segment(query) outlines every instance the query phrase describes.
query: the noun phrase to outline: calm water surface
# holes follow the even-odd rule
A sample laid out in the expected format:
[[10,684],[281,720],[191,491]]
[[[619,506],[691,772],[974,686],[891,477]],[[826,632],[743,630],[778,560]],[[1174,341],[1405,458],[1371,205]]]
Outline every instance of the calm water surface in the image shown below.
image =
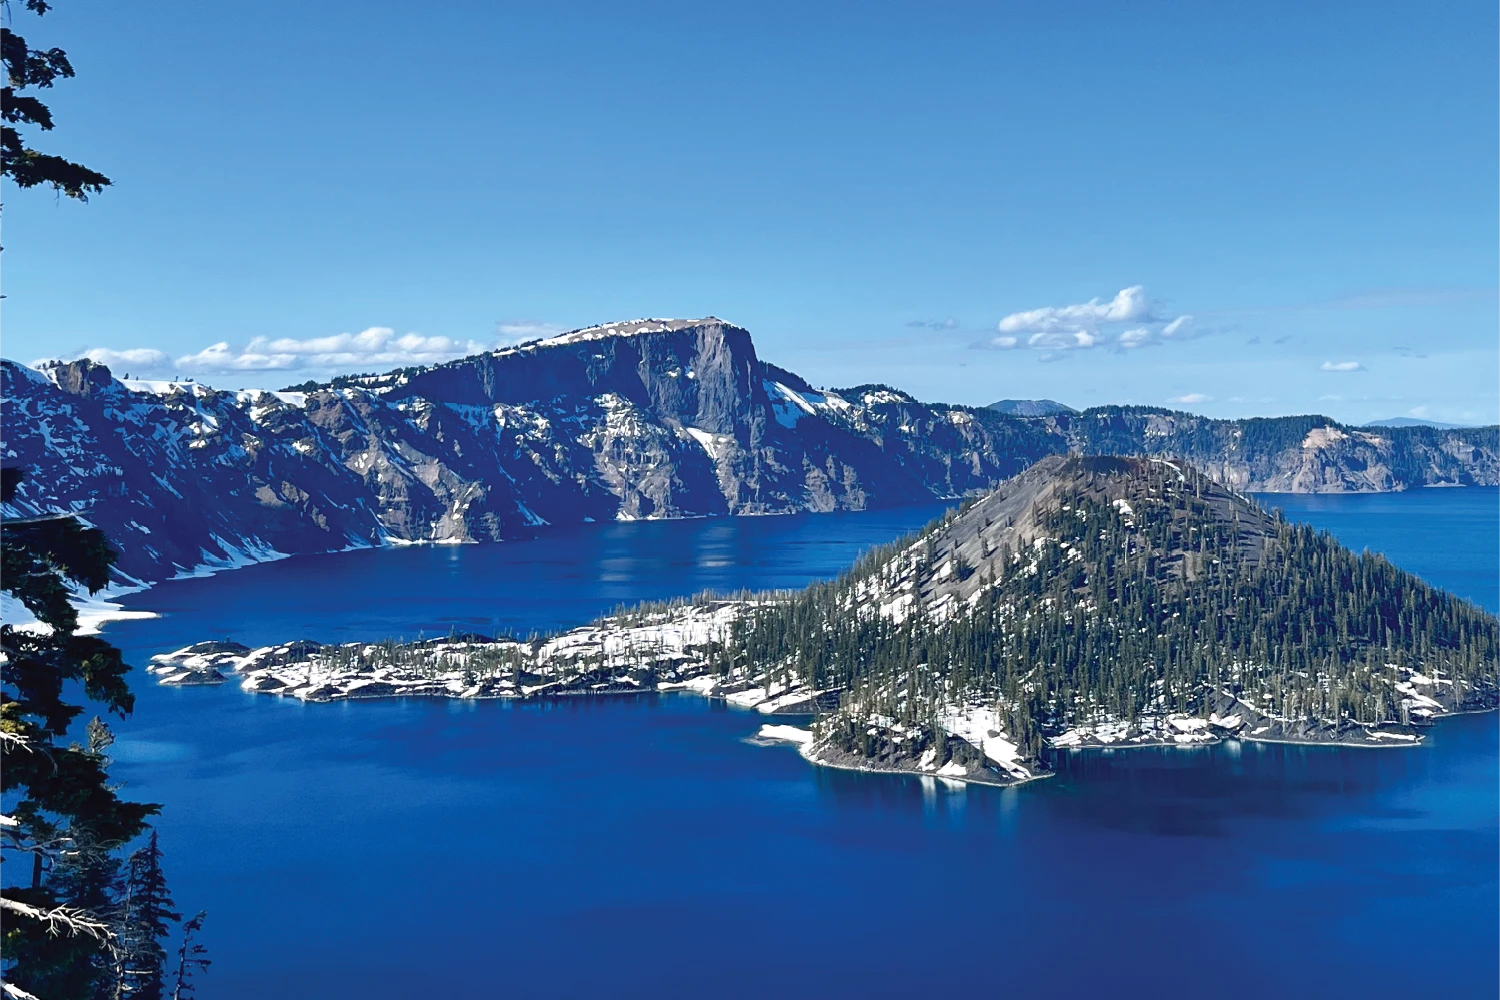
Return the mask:
[[[1230,989],[1275,996],[1496,996],[1497,978],[1497,737],[1493,714],[1445,721],[1422,751],[1239,746],[1062,756],[1059,777],[1020,789],[950,791],[919,779],[833,773],[808,766],[793,750],[745,744],[762,719],[684,696],[521,706],[413,701],[308,706],[224,688],[166,690],[138,682],[138,711],[118,728],[117,771],[133,796],[166,804],[159,825],[181,908],[206,908],[214,963],[201,994],[206,998],[293,997],[907,996],[937,992],[1100,991],[1120,996]],[[525,632],[575,624],[623,602],[715,589],[795,586],[838,572],[862,549],[926,522],[939,507],[863,514],[585,526],[526,543],[307,557],[159,587],[132,600],[166,617],[111,626],[106,633],[137,661],[211,635],[252,643],[304,636],[330,641],[470,629]],[[1435,490],[1393,496],[1266,499],[1494,610],[1497,606],[1497,490]]]

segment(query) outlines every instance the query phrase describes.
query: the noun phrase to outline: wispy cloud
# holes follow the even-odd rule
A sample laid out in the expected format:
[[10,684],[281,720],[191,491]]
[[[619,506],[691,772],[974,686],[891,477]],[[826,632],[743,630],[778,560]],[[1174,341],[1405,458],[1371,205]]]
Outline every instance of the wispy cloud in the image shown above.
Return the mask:
[[140,348],[117,351],[104,348],[94,348],[85,352],[82,356],[113,369],[128,366],[138,367],[144,370],[154,370],[169,362],[170,358],[165,352],[152,348]]
[[1195,392],[1169,398],[1166,402],[1177,404],[1190,405],[1199,404],[1212,401],[1214,397],[1203,393]]
[[1320,367],[1321,371],[1328,372],[1343,373],[1364,371],[1365,369],[1361,363],[1356,361],[1343,361],[1339,362],[1325,361]]
[[1189,315],[1180,315],[1158,328],[1148,327],[1138,327],[1122,332],[1116,341],[1121,349],[1131,349],[1190,339],[1196,332],[1191,326],[1193,318]]
[[997,325],[997,335],[981,346],[1004,350],[1028,348],[1046,351],[1073,351],[1105,347],[1123,351],[1187,339],[1195,334],[1191,316],[1164,317],[1147,297],[1142,285],[1122,289],[1109,301],[1095,298],[1083,303],[1039,308],[1008,314]]
[[961,324],[956,318],[950,316],[944,319],[931,321],[918,319],[907,322],[906,326],[910,328],[940,330],[954,330],[959,328]]
[[141,374],[267,372],[298,371],[351,371],[438,363],[489,349],[489,345],[474,341],[410,333],[398,335],[389,327],[372,327],[362,331],[308,339],[258,337],[241,346],[222,341],[195,352],[174,358],[155,348],[114,349],[101,347],[89,348],[73,357],[86,357],[123,373]]
[[184,371],[211,372],[317,369],[346,369],[431,364],[486,350],[486,345],[475,341],[460,341],[441,336],[426,336],[416,333],[397,335],[392,328],[372,327],[358,333],[343,333],[331,336],[301,340],[289,338],[256,338],[241,349],[222,341],[199,352],[178,358],[176,365]]

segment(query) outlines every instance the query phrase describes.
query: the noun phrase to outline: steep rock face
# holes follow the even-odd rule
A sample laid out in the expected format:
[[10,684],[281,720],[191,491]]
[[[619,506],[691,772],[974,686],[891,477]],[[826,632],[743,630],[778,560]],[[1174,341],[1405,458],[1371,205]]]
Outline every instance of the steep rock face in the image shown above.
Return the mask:
[[147,581],[202,565],[228,565],[267,557],[277,551],[325,551],[379,544],[384,537],[379,512],[358,473],[333,458],[335,441],[306,421],[302,408],[274,395],[224,393],[197,386],[162,394],[134,392],[111,377],[107,369],[85,362],[56,369],[57,384],[30,369],[6,362],[3,369],[4,461],[28,473],[6,514],[32,514],[55,510],[77,511],[105,530],[122,553],[120,570]]
[[1343,491],[1500,482],[1496,428],[1445,430],[1426,428],[1352,429],[1318,416],[1221,422],[1170,411],[1115,407],[1022,418],[983,408],[926,403],[882,384],[820,391],[795,374],[760,360],[747,331],[712,317],[700,320],[646,320],[589,328],[428,368],[343,378],[282,393],[219,391],[200,384],[116,380],[107,368],[85,360],[49,366],[42,372],[4,361],[0,458],[29,472],[9,515],[68,510],[82,513],[117,541],[124,573],[145,580],[268,557],[398,542],[458,542],[522,537],[539,525],[601,520],[871,508],[986,491],[1046,455],[1077,451],[1181,458],[1240,490]]
[[396,542],[491,540],[524,536],[541,524],[596,520],[849,509],[930,499],[932,490],[869,441],[817,417],[817,408],[768,381],[746,331],[713,319],[693,322],[616,324],[426,369],[348,380],[302,392],[221,392],[196,383],[123,382],[88,360],[52,366],[44,373],[4,362],[4,461],[29,470],[10,515],[65,509],[81,512],[118,542],[123,572],[141,581],[276,556]]
[[[748,332],[712,317],[696,321],[639,321],[586,329],[537,343],[506,349],[370,384],[390,401],[437,400],[446,405],[506,409],[521,424],[567,412],[587,428],[567,442],[552,442],[565,451],[574,441],[591,451],[598,480],[620,501],[620,514],[631,517],[784,512],[801,509],[863,508],[873,502],[910,502],[930,495],[898,467],[829,428],[777,417],[776,402],[768,392],[768,383]],[[581,400],[593,405],[581,414],[575,410]]]
[[890,460],[913,474],[935,496],[956,496],[987,489],[1025,468],[1040,456],[1068,451],[1068,440],[1060,430],[1041,421],[1021,420],[983,408],[924,404],[888,386],[878,385],[839,390],[827,397],[844,405],[828,405],[828,419],[857,436],[870,441]]
[[1092,453],[1182,458],[1227,485],[1243,491],[1315,493],[1378,492],[1436,485],[1493,485],[1500,481],[1500,435],[1495,427],[1446,429],[1423,427],[1365,429],[1345,427],[1322,415],[1222,420],[1142,407],[1099,407],[1074,415],[1060,415],[1042,420],[1067,439],[1070,450]]

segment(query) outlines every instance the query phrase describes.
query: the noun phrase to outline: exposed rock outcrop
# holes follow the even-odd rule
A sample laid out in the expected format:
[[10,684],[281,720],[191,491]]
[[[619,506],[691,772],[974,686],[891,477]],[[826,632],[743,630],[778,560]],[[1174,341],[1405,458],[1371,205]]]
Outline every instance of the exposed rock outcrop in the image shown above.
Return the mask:
[[1071,451],[1180,457],[1240,490],[1349,491],[1500,482],[1496,429],[1346,428],[1320,416],[1225,422],[1161,410],[1114,407],[1020,418],[984,408],[924,403],[885,385],[820,391],[795,374],[759,360],[748,331],[712,317],[700,320],[646,320],[595,327],[430,367],[316,383],[285,392],[222,391],[194,382],[122,381],[87,359],[35,369],[3,361],[2,460],[29,473],[7,514],[78,511],[109,534],[121,550],[120,570],[142,581],[296,553],[403,542],[462,542],[522,537],[544,523],[872,508],[986,491],[1043,456]]

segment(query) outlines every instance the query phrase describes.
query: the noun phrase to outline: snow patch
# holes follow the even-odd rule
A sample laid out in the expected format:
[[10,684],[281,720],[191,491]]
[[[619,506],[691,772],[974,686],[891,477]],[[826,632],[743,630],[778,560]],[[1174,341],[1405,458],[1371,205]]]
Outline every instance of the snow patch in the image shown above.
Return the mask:
[[782,741],[803,745],[809,744],[813,738],[811,731],[792,726],[764,724],[760,728],[758,735],[762,739]]

